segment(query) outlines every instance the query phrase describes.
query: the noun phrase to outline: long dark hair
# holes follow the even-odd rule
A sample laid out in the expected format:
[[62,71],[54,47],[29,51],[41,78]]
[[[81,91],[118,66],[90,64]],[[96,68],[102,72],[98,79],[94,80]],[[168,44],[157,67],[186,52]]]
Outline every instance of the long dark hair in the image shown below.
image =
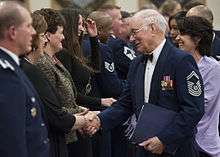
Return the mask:
[[185,34],[190,36],[193,41],[195,41],[198,39],[200,39],[198,43],[197,48],[198,49],[201,56],[205,56],[203,55],[210,56],[211,54],[211,46],[213,38],[213,29],[212,25],[209,21],[204,18],[196,16],[188,16],[190,17],[185,17],[178,25],[179,30],[181,34]]
[[91,72],[93,72],[93,69],[87,65],[88,61],[84,56],[81,47],[81,45],[82,33],[79,37],[78,34],[78,27],[79,15],[82,15],[82,10],[70,8],[67,8],[63,9],[59,12],[62,14],[66,21],[66,23],[64,26],[64,35],[65,39],[63,41],[63,46],[71,56],[75,58],[85,67]]
[[170,25],[172,19],[174,19],[176,22],[178,27],[178,25],[179,21],[183,20],[185,17],[187,12],[185,11],[182,11],[178,12],[170,17],[168,21],[169,29],[171,27],[171,23]]

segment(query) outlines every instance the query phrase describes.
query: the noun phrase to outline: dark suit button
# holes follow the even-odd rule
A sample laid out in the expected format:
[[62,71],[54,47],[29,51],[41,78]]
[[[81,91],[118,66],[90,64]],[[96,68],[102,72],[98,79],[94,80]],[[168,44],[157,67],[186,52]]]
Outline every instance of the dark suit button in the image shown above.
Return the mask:
[[45,144],[47,144],[49,141],[48,137],[47,139],[42,142]]

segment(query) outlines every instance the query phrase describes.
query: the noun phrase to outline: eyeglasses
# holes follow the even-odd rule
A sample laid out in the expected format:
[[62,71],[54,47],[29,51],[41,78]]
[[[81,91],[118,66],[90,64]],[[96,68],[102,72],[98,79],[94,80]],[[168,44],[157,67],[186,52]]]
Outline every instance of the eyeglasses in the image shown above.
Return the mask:
[[46,34],[44,33],[42,33],[38,35],[40,36],[38,37],[42,38],[46,38]]
[[142,25],[142,27],[138,29],[131,29],[131,35],[134,36],[144,28],[146,27],[146,25]]

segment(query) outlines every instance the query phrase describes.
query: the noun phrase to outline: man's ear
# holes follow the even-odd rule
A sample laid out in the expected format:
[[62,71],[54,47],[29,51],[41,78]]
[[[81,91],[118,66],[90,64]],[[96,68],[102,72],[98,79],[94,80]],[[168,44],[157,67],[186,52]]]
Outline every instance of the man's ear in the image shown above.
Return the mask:
[[15,40],[16,38],[17,32],[15,26],[10,26],[7,30],[6,32],[8,32],[4,34],[7,35],[11,40]]
[[158,34],[158,31],[160,31],[158,27],[159,26],[157,26],[153,23],[151,24],[149,24],[148,28],[149,26],[153,34]]

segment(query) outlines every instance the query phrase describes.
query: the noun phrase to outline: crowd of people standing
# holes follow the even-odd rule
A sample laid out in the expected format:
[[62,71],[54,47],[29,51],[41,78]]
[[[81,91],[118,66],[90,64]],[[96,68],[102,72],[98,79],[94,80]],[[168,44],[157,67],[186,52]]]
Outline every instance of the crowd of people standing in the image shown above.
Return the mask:
[[[213,13],[206,5],[196,1],[190,2],[182,6],[178,1],[166,0],[158,10],[152,3],[134,13],[122,11],[120,7],[115,5],[103,5],[98,10],[90,12],[69,7],[58,10],[50,8],[42,8],[31,13],[20,3],[16,1],[0,1],[0,103],[1,107],[0,116],[0,157],[120,157],[124,156],[131,157],[220,157],[219,117],[220,113],[220,87],[218,83],[220,79],[220,39],[219,32],[213,29]],[[144,106],[150,104],[172,111],[177,114],[172,121],[160,132],[135,144],[129,141]],[[152,115],[153,120],[158,118]],[[148,126],[142,130],[148,130]]]

